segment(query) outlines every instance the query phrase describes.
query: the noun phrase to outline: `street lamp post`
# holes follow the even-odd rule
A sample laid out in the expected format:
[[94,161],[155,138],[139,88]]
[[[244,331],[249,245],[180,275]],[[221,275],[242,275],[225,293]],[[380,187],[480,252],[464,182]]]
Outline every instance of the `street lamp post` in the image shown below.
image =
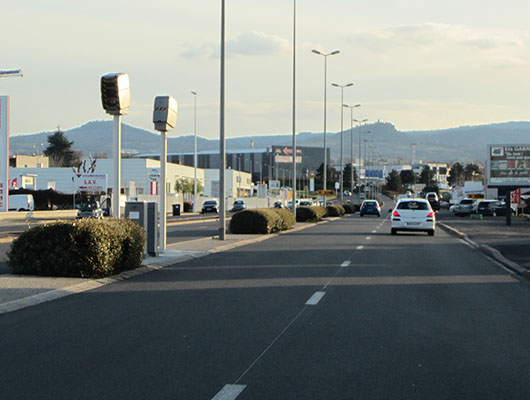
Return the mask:
[[293,159],[293,195],[292,212],[296,217],[296,178],[297,174],[296,165],[297,148],[296,141],[296,0],[293,0],[293,51],[292,72],[293,76],[292,85],[292,125]]
[[353,121],[359,124],[359,150],[358,171],[358,188],[359,206],[361,203],[361,196],[360,198],[361,192],[361,130],[362,124],[368,121],[367,119],[361,120],[353,119]]
[[328,56],[339,54],[340,52],[338,49],[329,53],[323,53],[317,50],[313,49],[312,53],[323,56],[324,58],[324,125],[323,129],[324,143],[324,152],[323,175],[323,190],[327,190],[327,60]]
[[344,190],[343,185],[343,144],[344,140],[343,129],[343,108],[344,110],[343,103],[344,105],[343,98],[344,88],[353,86],[353,83],[349,83],[342,85],[336,83],[332,83],[332,86],[336,87],[341,88],[341,132],[340,139],[341,137],[340,154],[340,199],[342,204],[344,202],[343,193]]
[[350,108],[351,114],[350,122],[351,122],[350,132],[351,150],[350,154],[351,180],[351,194],[353,197],[354,187],[354,182],[353,163],[353,152],[354,148],[353,141],[354,143],[353,136],[353,109],[361,106],[361,104],[357,104],[352,106],[345,104],[343,104],[343,107]]
[[191,91],[191,93],[194,97],[194,191],[193,212],[196,213],[197,211],[197,136],[196,123],[197,119],[196,118],[197,96],[197,92],[193,91]]
[[220,149],[219,184],[219,240],[225,240],[226,232],[226,214],[225,191],[225,179],[226,157],[225,124],[225,41],[225,0],[221,0],[221,33],[220,56],[220,126]]

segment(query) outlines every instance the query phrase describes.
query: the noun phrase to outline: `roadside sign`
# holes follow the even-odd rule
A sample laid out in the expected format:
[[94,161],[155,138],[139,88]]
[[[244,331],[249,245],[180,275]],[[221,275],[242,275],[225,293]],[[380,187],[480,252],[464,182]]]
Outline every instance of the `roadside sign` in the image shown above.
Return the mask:
[[488,186],[493,187],[508,187],[527,186],[530,179],[530,144],[512,145],[504,145],[488,145],[487,182]]
[[331,196],[335,194],[336,193],[332,190],[318,190],[318,195],[323,196]]
[[159,180],[160,176],[160,170],[158,169],[152,169],[148,174],[149,179],[154,182],[158,180]]
[[77,190],[77,191],[81,191],[95,193],[107,193],[107,174],[86,174],[76,173],[73,178],[74,186]]
[[269,183],[269,189],[272,190],[279,190],[280,188],[280,181],[278,180],[270,180]]

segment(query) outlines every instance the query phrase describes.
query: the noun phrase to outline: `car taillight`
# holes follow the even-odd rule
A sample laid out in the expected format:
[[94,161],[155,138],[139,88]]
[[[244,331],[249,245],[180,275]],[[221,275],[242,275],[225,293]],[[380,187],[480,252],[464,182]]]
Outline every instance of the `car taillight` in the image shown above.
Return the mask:
[[394,211],[393,214],[394,217],[400,217],[400,214],[396,211]]
[[427,216],[427,218],[431,218],[434,217],[434,213],[432,210]]

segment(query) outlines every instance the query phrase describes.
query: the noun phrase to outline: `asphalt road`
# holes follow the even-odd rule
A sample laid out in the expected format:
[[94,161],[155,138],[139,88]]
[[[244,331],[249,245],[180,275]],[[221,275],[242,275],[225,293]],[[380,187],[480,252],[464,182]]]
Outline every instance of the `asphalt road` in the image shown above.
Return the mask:
[[389,235],[389,222],[383,218],[353,216],[160,270],[137,278],[0,316],[0,361],[5,367],[0,377],[3,398],[10,399],[344,399],[520,399],[530,398],[528,343],[530,328],[527,305],[530,301],[530,285],[522,283],[476,251],[438,229],[434,238],[423,234]]

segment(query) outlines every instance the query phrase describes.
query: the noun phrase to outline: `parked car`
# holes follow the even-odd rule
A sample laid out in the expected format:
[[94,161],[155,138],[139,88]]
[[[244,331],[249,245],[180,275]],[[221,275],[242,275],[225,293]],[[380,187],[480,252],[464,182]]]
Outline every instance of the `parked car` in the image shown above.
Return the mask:
[[473,199],[465,198],[460,201],[457,205],[453,207],[453,212],[455,216],[464,216],[476,213],[477,200]]
[[9,211],[34,211],[34,197],[30,194],[17,194],[13,195],[9,195],[8,199],[9,203]]
[[77,219],[86,218],[99,218],[97,219],[103,218],[104,214],[104,210],[100,207],[100,203],[97,201],[89,201],[91,202],[81,203],[79,206],[77,213]]
[[202,214],[211,212],[218,213],[219,208],[219,204],[217,200],[213,199],[214,200],[208,200],[204,201],[202,205],[201,212]]
[[362,217],[365,215],[377,215],[379,218],[381,215],[381,209],[379,203],[375,200],[366,200],[362,202],[360,209],[360,217]]
[[425,199],[429,201],[430,204],[432,209],[435,211],[439,211],[440,209],[440,203],[439,198],[436,192],[429,192],[425,195]]
[[[492,216],[506,216],[506,205],[505,201],[503,201],[499,200],[492,205]],[[510,207],[512,215],[515,215],[516,211],[513,207]]]
[[234,212],[240,211],[246,209],[246,204],[244,200],[235,200],[231,211]]
[[424,199],[417,199],[405,199],[398,202],[392,211],[391,222],[391,234],[396,235],[398,231],[422,231],[426,232],[431,236],[433,236],[435,232],[435,213],[432,209],[429,202]]
[[301,200],[299,204],[299,206],[304,207],[312,206],[313,204],[313,202],[309,200]]
[[349,190],[345,190],[344,192],[344,196],[351,196],[352,194]]
[[282,202],[280,201],[275,201],[273,207],[276,208],[284,208],[284,206]]

